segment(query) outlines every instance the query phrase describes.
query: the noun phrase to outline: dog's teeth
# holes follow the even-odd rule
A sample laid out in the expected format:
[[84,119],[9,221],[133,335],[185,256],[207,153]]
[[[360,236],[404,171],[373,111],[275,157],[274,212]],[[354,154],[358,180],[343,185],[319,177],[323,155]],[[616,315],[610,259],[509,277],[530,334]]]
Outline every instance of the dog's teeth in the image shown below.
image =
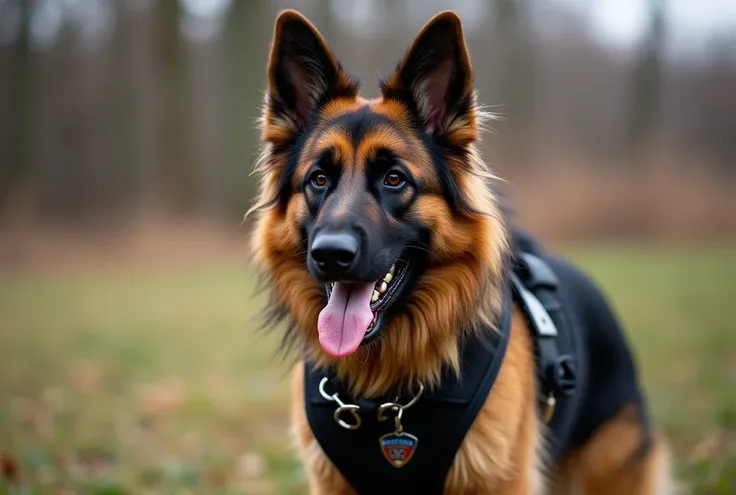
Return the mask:
[[382,294],[383,293],[387,290],[387,286],[388,287],[386,282],[382,282],[382,283],[379,290]]
[[375,290],[374,290],[372,294],[371,301],[373,303],[374,303],[378,300],[379,296],[379,292]]
[[393,276],[393,275],[395,271],[395,265],[392,265],[388,273]]
[[393,277],[392,272],[391,274],[390,272],[385,275],[383,280],[388,284],[389,283],[390,283]]

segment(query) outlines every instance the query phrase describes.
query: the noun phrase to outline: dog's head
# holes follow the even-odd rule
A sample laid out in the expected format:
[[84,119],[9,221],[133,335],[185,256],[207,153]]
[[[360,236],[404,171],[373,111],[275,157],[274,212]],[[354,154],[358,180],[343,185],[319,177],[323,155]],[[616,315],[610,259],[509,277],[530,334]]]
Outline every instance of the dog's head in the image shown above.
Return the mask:
[[315,27],[300,14],[288,10],[278,16],[268,67],[268,88],[262,126],[265,148],[257,169],[261,176],[256,233],[253,240],[257,256],[268,275],[277,304],[316,351],[343,358],[380,336],[375,347],[399,347],[409,360],[413,350],[441,354],[459,333],[457,326],[484,316],[487,282],[499,277],[506,239],[498,210],[487,184],[490,174],[476,152],[480,115],[473,90],[471,65],[460,19],[452,12],[439,13],[422,28],[393,75],[380,83],[381,97],[370,101],[358,96],[358,83],[345,72]]

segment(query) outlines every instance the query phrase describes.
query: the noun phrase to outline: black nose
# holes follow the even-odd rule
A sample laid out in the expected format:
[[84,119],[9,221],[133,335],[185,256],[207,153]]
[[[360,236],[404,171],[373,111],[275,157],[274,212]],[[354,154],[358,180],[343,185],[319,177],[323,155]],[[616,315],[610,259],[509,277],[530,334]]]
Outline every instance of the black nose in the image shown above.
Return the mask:
[[332,276],[339,276],[345,273],[353,266],[358,254],[358,239],[354,235],[347,233],[320,233],[315,238],[312,244],[311,251],[311,256],[318,268],[326,274]]

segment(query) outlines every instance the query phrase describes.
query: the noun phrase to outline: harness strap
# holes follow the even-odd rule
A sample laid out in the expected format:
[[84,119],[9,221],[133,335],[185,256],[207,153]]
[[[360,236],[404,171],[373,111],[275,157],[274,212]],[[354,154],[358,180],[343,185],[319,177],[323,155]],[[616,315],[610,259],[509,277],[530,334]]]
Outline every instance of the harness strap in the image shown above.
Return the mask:
[[548,437],[549,449],[552,458],[556,459],[564,453],[566,441],[581,397],[579,373],[580,365],[579,323],[571,319],[570,308],[565,307],[566,301],[562,295],[559,280],[539,248],[534,254],[526,251],[515,252],[515,265],[512,275],[512,282],[516,296],[535,334],[535,349],[539,384],[538,399],[542,413],[541,417],[546,422],[550,433]]
[[306,413],[309,424],[321,448],[340,472],[360,495],[421,493],[431,495],[443,493],[446,478],[457,451],[485,401],[500,369],[508,343],[511,315],[511,290],[506,295],[503,314],[496,330],[487,329],[480,335],[470,333],[461,345],[462,376],[458,377],[450,370],[444,370],[439,388],[425,391],[420,400],[404,411],[401,421],[404,433],[415,437],[410,459],[398,468],[385,458],[379,439],[396,431],[393,421],[378,421],[378,409],[382,403],[394,401],[395,397],[354,399],[347,394],[346,389],[337,379],[330,380],[329,394],[337,391],[343,403],[358,404],[362,425],[352,431],[339,426],[333,416],[336,405],[319,394],[318,387],[325,374],[305,363],[304,384]]

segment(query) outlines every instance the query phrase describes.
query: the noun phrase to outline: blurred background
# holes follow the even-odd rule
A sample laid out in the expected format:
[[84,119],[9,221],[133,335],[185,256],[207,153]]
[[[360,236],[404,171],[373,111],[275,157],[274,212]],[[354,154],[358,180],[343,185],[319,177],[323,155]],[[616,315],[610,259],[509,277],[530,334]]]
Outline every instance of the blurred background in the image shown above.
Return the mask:
[[258,151],[258,120],[264,95],[266,62],[276,13],[283,8],[297,8],[316,24],[347,70],[361,78],[364,96],[377,96],[377,77],[389,74],[420,27],[437,11],[452,8],[463,18],[481,103],[499,116],[482,142],[483,155],[499,175],[520,223],[588,270],[611,298],[635,348],[654,413],[675,449],[678,474],[693,493],[736,494],[736,311],[732,299],[736,274],[736,3],[732,0],[247,0],[0,0],[0,493],[22,486],[40,493],[301,493],[304,476],[288,448],[288,365],[271,359],[278,336],[255,334],[257,311],[265,299],[254,291],[254,276],[245,251],[249,226],[241,221],[257,187],[249,174]]

